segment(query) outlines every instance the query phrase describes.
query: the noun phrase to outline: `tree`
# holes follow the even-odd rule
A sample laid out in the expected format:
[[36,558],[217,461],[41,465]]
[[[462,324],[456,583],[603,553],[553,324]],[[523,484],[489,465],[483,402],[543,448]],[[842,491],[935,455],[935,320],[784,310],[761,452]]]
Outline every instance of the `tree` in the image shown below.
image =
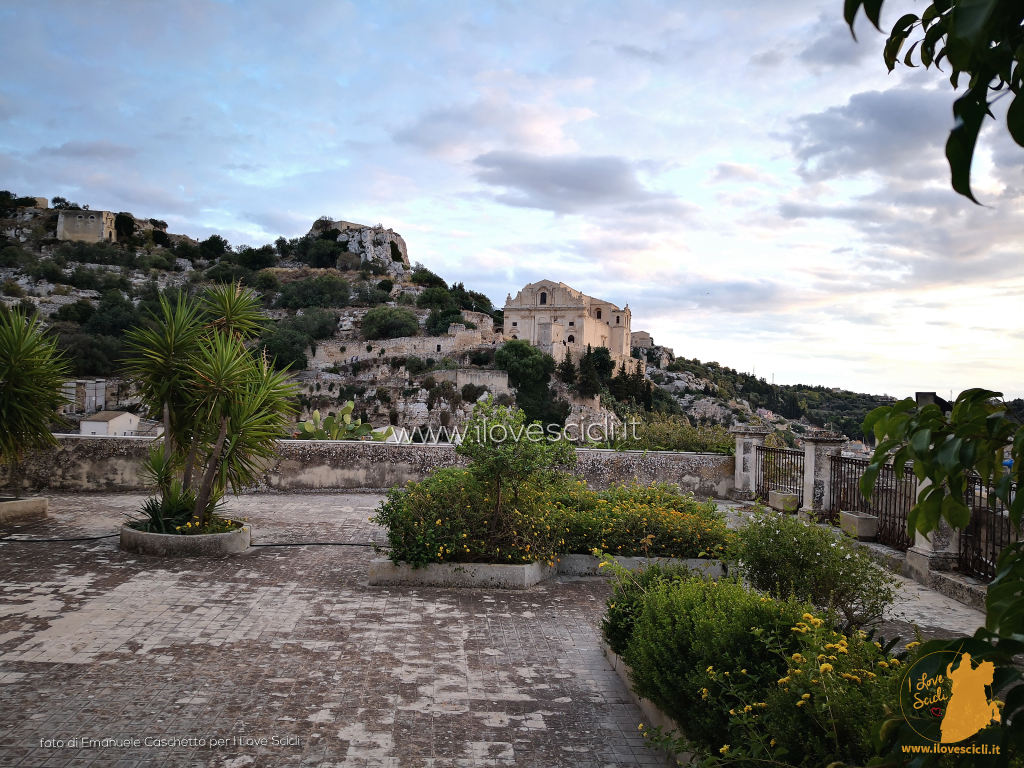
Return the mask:
[[0,463],[16,462],[25,450],[42,448],[57,444],[49,426],[58,408],[65,403],[61,387],[70,374],[68,363],[58,350],[56,340],[42,334],[37,317],[28,317],[19,309],[9,310],[0,303]]
[[[151,314],[151,326],[136,329],[129,334],[130,349],[135,353],[129,369],[138,382],[141,397],[150,414],[163,418],[165,429],[163,463],[174,470],[163,473],[160,489],[165,501],[171,494],[170,478],[181,469],[174,496],[184,493],[194,500],[193,523],[201,528],[211,505],[229,485],[234,493],[255,482],[263,468],[261,463],[275,455],[274,442],[286,432],[295,389],[282,374],[274,371],[265,356],[253,357],[244,345],[262,330],[258,298],[238,285],[210,288],[198,304],[180,295],[174,304],[161,295],[159,314]],[[193,474],[199,468],[201,477],[198,489],[193,490]]]
[[253,271],[257,271],[275,266],[276,262],[276,253],[274,247],[269,245],[265,245],[259,248],[246,248],[240,251],[237,256],[238,265]]
[[459,309],[455,308],[440,310],[432,310],[426,321],[425,326],[427,331],[430,335],[437,336],[446,334],[450,325],[454,323],[464,325],[469,329],[475,329],[476,325],[466,320]]
[[601,382],[594,361],[594,351],[588,343],[587,351],[581,359],[579,367],[579,371],[575,387],[575,391],[582,397],[593,397],[601,393]]
[[425,287],[439,287],[447,290],[447,284],[442,278],[426,268],[421,264],[416,264],[413,270],[410,278],[413,284]]
[[[944,58],[951,69],[950,82],[956,90],[963,75],[967,75],[967,91],[953,103],[954,126],[949,135],[945,150],[951,173],[951,185],[955,191],[977,203],[970,186],[971,165],[979,131],[986,116],[993,117],[990,107],[997,99],[1012,93],[1012,101],[1007,111],[1007,127],[1016,144],[1024,146],[1024,99],[1020,96],[1024,81],[1024,46],[1024,5],[1018,0],[933,0],[920,16],[907,12],[892,27],[882,55],[890,72],[899,64],[903,47],[912,36],[917,37],[901,60],[905,66],[914,66],[915,53],[918,62],[928,68],[934,65],[938,70]],[[885,0],[845,0],[845,18],[852,32],[856,16],[862,5],[868,18],[879,31],[879,16]],[[998,95],[989,102],[989,91]]]
[[474,406],[472,417],[466,425],[463,439],[456,449],[456,453],[471,460],[470,471],[480,479],[494,487],[494,513],[488,525],[491,533],[508,525],[509,507],[503,503],[509,494],[516,500],[520,490],[527,481],[542,478],[560,468],[574,465],[577,457],[569,443],[558,432],[557,439],[550,439],[555,435],[545,435],[539,424],[527,425],[527,415],[520,409],[497,405],[492,397]]
[[408,309],[396,307],[374,307],[364,316],[361,327],[363,335],[369,340],[388,339],[414,336],[419,329],[419,323],[415,314]]
[[276,306],[291,309],[301,309],[309,307],[341,308],[349,304],[350,292],[349,282],[333,274],[328,274],[320,277],[310,278],[289,283],[282,286],[276,302]]
[[203,258],[211,261],[219,258],[230,250],[230,246],[227,240],[215,233],[199,244],[199,249]]
[[442,310],[452,308],[456,308],[456,302],[447,289],[439,286],[436,286],[428,288],[416,298],[416,307]]
[[126,241],[133,236],[136,228],[134,217],[128,213],[118,213],[115,218],[115,230],[119,241]]
[[561,381],[572,387],[576,382],[578,374],[577,368],[572,358],[571,354],[567,353],[562,362],[557,365],[557,373]]
[[304,260],[312,267],[317,268],[333,268],[337,263],[339,254],[344,250],[341,244],[335,241],[331,241],[322,239],[318,239],[311,245],[306,253]]
[[548,384],[555,369],[554,358],[522,340],[512,340],[503,345],[495,354],[495,366],[500,370],[506,370],[509,375],[509,383],[516,388],[516,401],[530,422],[536,421],[545,425],[554,424],[563,425],[568,413],[568,404],[563,401],[556,401]]

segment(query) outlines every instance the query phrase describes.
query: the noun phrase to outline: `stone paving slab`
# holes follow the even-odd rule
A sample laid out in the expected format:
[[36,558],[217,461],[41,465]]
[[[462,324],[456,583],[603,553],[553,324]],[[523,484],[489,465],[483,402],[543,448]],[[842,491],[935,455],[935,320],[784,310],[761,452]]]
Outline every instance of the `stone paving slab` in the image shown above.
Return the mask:
[[[190,768],[239,768],[271,766],[586,766],[663,765],[665,759],[644,747],[636,726],[644,718],[600,650],[599,624],[610,588],[602,578],[558,577],[525,591],[406,587],[370,588],[366,581],[371,547],[262,547],[219,559],[167,559],[126,554],[110,540],[0,545],[0,766],[186,766]],[[384,541],[383,531],[367,521],[382,496],[345,494],[261,494],[229,500],[230,510],[253,525],[255,543]],[[53,495],[50,520],[0,525],[0,536],[66,538],[112,534],[144,497],[129,495]],[[902,601],[888,618],[884,632],[911,639],[916,621],[925,637],[946,637],[978,627],[982,614],[907,581]],[[45,746],[39,740],[185,740],[169,746]],[[215,747],[193,741],[212,737],[227,741]]]
[[[636,727],[643,717],[600,650],[599,623],[609,588],[603,579],[561,577],[525,591],[368,587],[366,573],[373,550],[365,547],[265,547],[218,559],[166,559],[122,553],[111,540],[0,545],[0,766],[115,766],[156,765],[222,768],[277,766],[604,766],[665,764],[644,746]],[[263,494],[230,500],[232,513],[249,518],[256,543],[383,540],[382,532],[367,521],[381,496],[350,494]],[[125,495],[52,496],[50,520],[0,527],[0,535],[64,539],[113,532],[144,497]],[[40,740],[136,739],[140,745],[45,746]],[[227,741],[213,748],[195,742],[212,737]],[[178,740],[171,746],[145,746],[146,740]]]

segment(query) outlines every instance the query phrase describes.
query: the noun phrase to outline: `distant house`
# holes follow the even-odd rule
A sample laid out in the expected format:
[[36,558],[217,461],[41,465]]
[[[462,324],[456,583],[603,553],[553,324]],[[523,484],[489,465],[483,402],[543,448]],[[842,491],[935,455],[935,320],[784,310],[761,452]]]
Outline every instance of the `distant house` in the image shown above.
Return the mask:
[[117,242],[115,223],[116,216],[113,212],[71,209],[61,209],[59,215],[57,229],[57,239],[65,241],[100,242],[100,241]]
[[81,421],[80,428],[80,435],[134,436],[139,430],[140,417],[129,412],[119,411],[100,411]]

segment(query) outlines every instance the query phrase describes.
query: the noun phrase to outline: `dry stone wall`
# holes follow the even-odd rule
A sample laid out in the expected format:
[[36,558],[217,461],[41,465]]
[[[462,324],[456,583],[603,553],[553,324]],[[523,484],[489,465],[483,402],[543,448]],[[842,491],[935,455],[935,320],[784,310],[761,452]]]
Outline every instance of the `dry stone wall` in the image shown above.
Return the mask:
[[[380,490],[423,479],[433,469],[466,465],[450,445],[405,445],[365,442],[281,441],[276,459],[268,466],[257,491]],[[11,488],[20,492],[140,492],[148,488],[140,467],[153,440],[147,438],[60,436],[58,448],[29,453],[16,468],[0,467],[0,488]],[[700,497],[726,498],[733,487],[734,457],[710,454],[592,450],[579,450],[576,472],[592,487],[602,489],[613,483],[646,482],[672,482]]]

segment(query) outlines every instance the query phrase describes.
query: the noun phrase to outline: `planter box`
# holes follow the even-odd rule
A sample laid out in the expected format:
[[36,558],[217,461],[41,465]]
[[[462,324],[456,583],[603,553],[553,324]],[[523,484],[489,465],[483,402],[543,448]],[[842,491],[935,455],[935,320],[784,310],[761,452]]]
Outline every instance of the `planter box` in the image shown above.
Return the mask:
[[[720,561],[702,558],[686,559],[662,557],[647,558],[639,557],[614,557],[618,563],[629,570],[636,570],[650,563],[658,563],[662,565],[682,565],[699,572],[705,577],[716,579],[726,574],[726,569]],[[556,556],[557,573],[562,575],[585,576],[605,575],[608,571],[600,566],[600,559],[592,555],[571,554]]]
[[873,541],[877,538],[878,526],[878,519],[876,516],[864,515],[854,512],[841,511],[840,515],[841,519],[841,529],[859,541]]
[[396,564],[386,558],[376,558],[371,561],[369,571],[369,586],[415,585],[422,586],[526,589],[555,574],[555,568],[538,562],[526,564],[434,563],[416,569],[405,563]]
[[797,494],[772,490],[769,491],[768,506],[774,510],[786,513],[795,513],[798,509],[798,499]]
[[[407,585],[452,587],[526,589],[557,574],[581,576],[600,576],[607,572],[599,567],[600,560],[592,555],[561,555],[556,557],[556,566],[552,567],[538,562],[526,564],[433,563],[417,569],[405,563],[394,564],[389,558],[378,558],[371,560],[369,571],[369,586]],[[710,578],[717,578],[725,574],[726,568],[717,560],[696,559],[617,557],[619,563],[630,570],[635,570],[651,562],[666,564],[684,564]]]
[[48,499],[44,497],[34,497],[32,498],[0,498],[0,523],[31,520],[36,519],[46,518],[48,514]]
[[227,533],[211,534],[180,535],[162,534],[139,531],[124,525],[120,530],[120,548],[125,551],[146,555],[180,557],[199,557],[220,556],[241,553],[249,547],[251,539],[251,529],[249,525]]
[[[643,725],[653,727],[662,727],[662,733],[666,735],[675,730],[681,734],[681,730],[675,722],[665,714],[652,702],[637,695],[633,689],[631,680],[632,670],[610,648],[603,639],[600,644],[611,666],[627,688],[633,701],[642,712],[645,718]],[[672,752],[657,750],[652,750],[652,756],[660,753],[666,756],[668,765],[676,766],[681,765],[689,765],[693,758],[691,753],[676,754]]]

